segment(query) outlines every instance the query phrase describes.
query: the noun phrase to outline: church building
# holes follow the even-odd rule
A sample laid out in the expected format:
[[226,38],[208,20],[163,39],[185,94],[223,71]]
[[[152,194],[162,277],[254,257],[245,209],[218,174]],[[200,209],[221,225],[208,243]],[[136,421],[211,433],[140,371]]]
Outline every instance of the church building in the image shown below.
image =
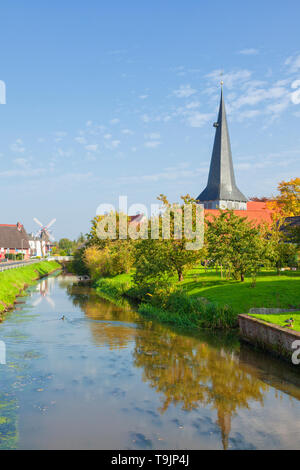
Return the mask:
[[223,82],[221,82],[221,94],[218,119],[214,124],[216,130],[207,184],[205,189],[199,195],[196,199],[199,203],[204,205],[205,215],[212,214],[218,216],[220,208],[224,210],[229,209],[234,210],[235,213],[255,222],[256,224],[264,222],[271,223],[272,219],[272,211],[268,209],[265,202],[260,202],[248,201],[247,197],[241,192],[236,183],[233,164],[229,134],[223,92]]
[[[218,119],[214,124],[216,131],[207,185],[197,198],[198,201],[203,204],[206,209],[226,209],[247,210],[247,199],[244,195],[238,188],[236,184],[233,165],[230,141],[227,122],[225,106],[223,93],[223,89],[221,88],[221,95]],[[221,87],[223,84],[221,81]]]

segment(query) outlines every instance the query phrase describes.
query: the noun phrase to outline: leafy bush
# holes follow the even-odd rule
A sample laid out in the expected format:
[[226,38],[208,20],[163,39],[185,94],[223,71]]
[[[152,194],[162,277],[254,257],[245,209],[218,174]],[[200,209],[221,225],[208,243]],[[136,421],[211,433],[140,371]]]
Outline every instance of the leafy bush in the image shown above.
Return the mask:
[[121,241],[116,241],[106,245],[105,247],[101,249],[94,245],[90,246],[84,250],[83,261],[91,276],[95,280],[104,277],[115,276],[119,274],[126,273],[132,268],[133,259],[131,245],[130,241],[120,240]]
[[85,246],[78,249],[74,252],[73,259],[68,267],[68,271],[69,271],[81,276],[88,275],[90,274],[88,269],[83,259],[85,250]]
[[215,303],[207,303],[200,299],[194,299],[181,292],[174,292],[160,302],[158,297],[153,297],[149,303],[142,303],[139,308],[139,312],[157,319],[160,321],[186,327],[192,327],[218,328],[222,329],[231,328],[237,326],[237,316],[230,306],[221,306]]

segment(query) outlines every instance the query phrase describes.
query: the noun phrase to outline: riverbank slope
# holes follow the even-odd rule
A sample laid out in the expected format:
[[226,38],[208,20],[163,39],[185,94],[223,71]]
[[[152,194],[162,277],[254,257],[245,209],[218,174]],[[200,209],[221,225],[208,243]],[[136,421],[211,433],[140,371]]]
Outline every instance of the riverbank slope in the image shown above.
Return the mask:
[[2,313],[8,310],[13,306],[17,296],[28,286],[34,284],[35,281],[61,268],[60,265],[55,261],[42,261],[30,265],[5,271],[0,273],[0,319]]
[[283,273],[279,276],[273,271],[267,269],[258,274],[255,282],[249,276],[243,283],[239,281],[222,279],[219,273],[212,269],[205,269],[198,266],[187,273],[183,282],[179,283],[174,279],[174,292],[167,296],[163,300],[155,298],[139,289],[133,287],[131,274],[124,274],[110,278],[100,278],[95,283],[95,287],[98,294],[112,301],[119,301],[125,297],[129,297],[139,302],[138,311],[144,315],[155,318],[159,321],[185,327],[231,328],[237,326],[237,314],[249,312],[250,308],[258,307],[277,308],[287,308],[300,307],[300,273],[291,271]]

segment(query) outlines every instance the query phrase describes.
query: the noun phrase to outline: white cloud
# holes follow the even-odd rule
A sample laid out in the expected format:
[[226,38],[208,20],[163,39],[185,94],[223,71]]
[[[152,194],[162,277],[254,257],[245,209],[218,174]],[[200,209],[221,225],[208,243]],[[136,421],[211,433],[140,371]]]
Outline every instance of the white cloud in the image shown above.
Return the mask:
[[97,151],[99,146],[97,145],[99,144],[88,144],[90,145],[86,145],[85,149],[86,147],[86,151],[87,150],[90,152],[95,152]]
[[279,117],[277,116],[283,112],[288,106],[289,104],[288,100],[283,100],[283,101],[276,103],[271,104],[267,106],[266,111],[268,113],[273,115],[273,117]]
[[110,120],[110,124],[114,125],[119,123],[120,121],[121,120],[117,118],[113,118],[115,119]]
[[288,70],[290,73],[294,73],[300,70],[300,54],[296,56],[290,56],[285,62],[286,67],[287,65]]
[[138,97],[142,100],[144,100],[148,98],[148,95],[146,94],[142,95],[141,95]]
[[11,144],[10,149],[15,153],[23,153],[25,152],[25,148],[21,139],[18,139],[14,142],[16,143]]
[[106,134],[102,137],[104,137],[104,139],[109,140],[113,137],[112,136],[111,134]]
[[146,123],[150,122],[151,119],[148,114],[143,114],[141,117],[142,121]]
[[238,121],[243,121],[244,119],[248,119],[256,117],[262,113],[262,111],[260,110],[245,110],[247,111],[243,111],[239,113],[238,114]]
[[152,132],[154,133],[145,134],[145,138],[151,140],[159,140],[160,138],[160,134],[158,133]]
[[42,175],[46,173],[46,169],[44,168],[34,168],[36,169],[8,170],[0,172],[0,177],[30,177],[37,177]]
[[66,132],[62,131],[58,131],[54,133],[55,138],[54,140],[55,142],[59,142],[63,140],[63,139],[67,134]]
[[145,147],[151,148],[155,148],[161,144],[161,142],[160,141],[156,141],[153,140],[145,142]]
[[283,87],[274,86],[269,88],[255,88],[249,87],[239,98],[234,101],[230,103],[231,107],[236,110],[244,106],[251,106],[256,105],[264,101],[269,100],[274,100],[282,98],[288,94],[287,89]]
[[72,150],[65,150],[61,148],[57,148],[56,151],[57,155],[60,157],[70,157],[72,154]]
[[173,91],[176,97],[181,98],[187,98],[196,93],[198,91],[194,89],[188,84],[186,85],[181,85],[179,88],[179,89]]
[[133,135],[134,133],[132,130],[128,129],[123,129],[122,132],[123,134],[128,135]]
[[112,148],[117,148],[120,144],[121,142],[118,140],[113,140],[111,143]]
[[188,169],[189,164],[183,163],[173,167],[168,168],[164,168],[160,173],[149,174],[138,176],[131,176],[118,178],[118,182],[122,184],[128,184],[148,182],[156,182],[162,180],[182,180],[183,178],[190,179],[203,175],[207,173],[207,165],[204,165],[203,168],[198,168]]
[[187,104],[186,103],[186,108],[188,109],[192,109],[197,108],[201,105],[200,104],[198,101],[193,101],[191,102]]
[[75,138],[75,141],[78,142],[78,143],[83,145],[86,144],[86,140],[85,137],[79,136]]
[[252,72],[246,69],[243,69],[225,73],[220,69],[218,69],[206,75],[207,78],[215,84],[220,83],[221,79],[226,87],[226,88],[230,89],[236,86],[236,84],[241,84],[250,79]]
[[187,124],[192,127],[201,127],[207,123],[211,118],[212,120],[212,114],[196,112],[189,114],[186,118]]
[[29,163],[27,159],[25,158],[18,158],[13,161],[19,166],[23,168],[27,168],[29,167]]
[[299,90],[295,91],[292,93],[291,94],[291,100],[293,104],[300,104],[300,87]]
[[294,89],[296,89],[296,91],[292,92],[291,95],[291,99],[292,103],[296,105],[300,104],[300,80],[296,80],[291,84],[291,88]]
[[243,49],[238,52],[239,54],[244,55],[255,55],[259,54],[259,53],[258,49],[252,48],[247,48],[249,49],[245,48],[247,49]]

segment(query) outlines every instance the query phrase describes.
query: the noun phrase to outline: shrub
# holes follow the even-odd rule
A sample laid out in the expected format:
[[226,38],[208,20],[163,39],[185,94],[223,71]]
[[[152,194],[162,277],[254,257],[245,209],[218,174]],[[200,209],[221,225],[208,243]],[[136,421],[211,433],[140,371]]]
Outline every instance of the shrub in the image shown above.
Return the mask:
[[192,298],[181,292],[175,292],[160,300],[158,296],[152,296],[149,303],[142,303],[139,308],[139,312],[143,314],[157,319],[160,321],[185,327],[198,327],[221,329],[231,328],[237,326],[237,317],[230,306],[221,306],[215,303],[207,303],[198,298]]
[[103,277],[114,276],[119,274],[126,273],[131,269],[133,260],[131,246],[131,242],[121,240],[120,241],[112,242],[101,249],[94,245],[85,249],[83,256],[84,263],[88,270],[93,280]]

